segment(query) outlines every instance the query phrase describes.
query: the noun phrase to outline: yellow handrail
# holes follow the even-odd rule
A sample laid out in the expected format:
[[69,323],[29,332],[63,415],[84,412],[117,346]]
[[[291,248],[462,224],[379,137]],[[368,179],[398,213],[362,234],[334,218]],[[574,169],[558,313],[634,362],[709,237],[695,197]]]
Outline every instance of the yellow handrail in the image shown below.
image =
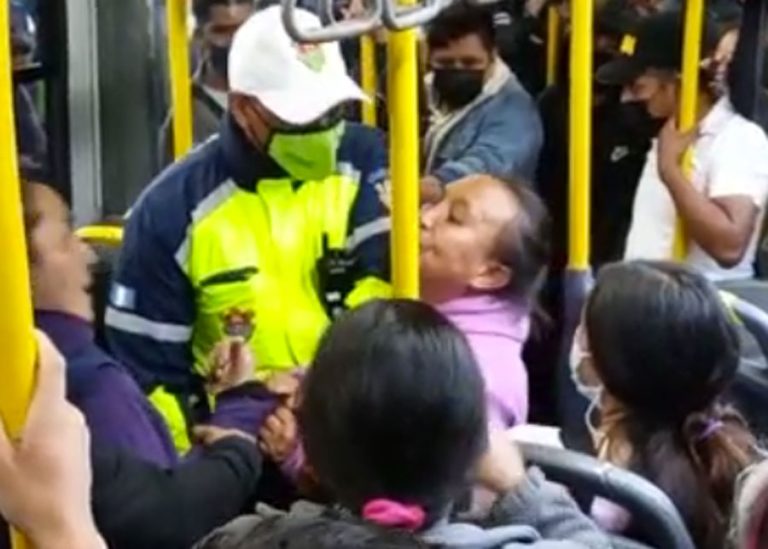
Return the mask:
[[558,11],[556,6],[549,6],[547,13],[547,34],[546,57],[547,66],[546,67],[546,82],[548,86],[555,84],[557,79],[558,61],[558,57],[560,46],[560,20]]
[[[698,107],[699,76],[704,15],[704,0],[687,0],[685,12],[685,29],[682,74],[682,85],[680,107],[678,118],[678,126],[681,131],[689,131],[697,122]],[[682,222],[678,216],[673,249],[673,257],[678,260],[684,260],[687,254],[687,239]],[[689,149],[683,159],[683,167],[687,174],[691,174],[692,162],[692,150]]]
[[415,28],[399,31],[391,31],[388,36],[388,60],[387,67],[388,83],[390,142],[390,163],[392,183],[392,210],[391,255],[394,292],[397,297],[415,298],[419,297],[419,158],[417,64],[417,37]]
[[570,91],[569,138],[570,146],[569,165],[569,269],[581,271],[588,270],[590,263],[590,198],[592,115],[592,88],[593,6],[592,2],[573,0],[571,4],[572,8],[572,24],[570,65],[571,77]]
[[[0,231],[4,244],[4,258],[0,276],[0,339],[3,343],[3,373],[0,385],[0,413],[5,427],[13,437],[18,436],[22,429],[34,386],[34,365],[36,352],[33,334],[33,322],[26,245],[23,227],[12,92],[12,70],[9,29],[9,2],[0,0],[0,125],[3,129],[0,133],[0,149],[3,160],[0,164]],[[22,535],[16,529],[12,533],[13,548],[22,549],[28,546]]]
[[119,246],[122,242],[124,229],[120,226],[110,225],[89,225],[77,229],[76,233],[79,238],[86,241],[99,242],[114,246]]
[[168,59],[170,71],[171,98],[173,118],[173,145],[174,157],[178,159],[188,152],[192,147],[193,139],[191,85],[187,24],[188,0],[167,0],[166,7],[168,43]]
[[365,124],[374,127],[377,125],[377,116],[376,107],[378,82],[377,81],[376,44],[372,35],[364,35],[360,37],[360,57],[361,79],[361,87],[369,98],[369,102],[362,103],[362,119]]

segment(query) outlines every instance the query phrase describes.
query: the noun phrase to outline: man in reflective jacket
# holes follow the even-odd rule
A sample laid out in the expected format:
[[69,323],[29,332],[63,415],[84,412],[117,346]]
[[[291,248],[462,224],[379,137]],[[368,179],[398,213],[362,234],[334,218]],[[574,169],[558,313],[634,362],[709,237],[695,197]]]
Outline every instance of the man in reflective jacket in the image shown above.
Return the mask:
[[[388,220],[374,187],[386,178],[386,150],[380,132],[342,121],[341,112],[344,103],[365,98],[360,88],[347,76],[337,44],[296,44],[285,33],[277,6],[255,13],[235,35],[229,61],[230,102],[219,133],[162,174],[139,199],[130,216],[106,316],[112,350],[132,371],[171,425],[177,446],[183,449],[193,403],[206,403],[201,389],[210,372],[205,360],[214,344],[226,335],[247,341],[255,357],[258,379],[307,365],[330,318],[343,308],[386,293]],[[316,17],[299,9],[298,23],[305,26],[320,25]]]

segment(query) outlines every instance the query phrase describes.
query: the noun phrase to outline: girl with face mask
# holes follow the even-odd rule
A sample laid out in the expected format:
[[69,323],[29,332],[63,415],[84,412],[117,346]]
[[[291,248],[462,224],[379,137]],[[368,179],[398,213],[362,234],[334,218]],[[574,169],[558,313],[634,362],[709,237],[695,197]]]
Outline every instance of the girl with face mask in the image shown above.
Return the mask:
[[[739,361],[739,337],[730,314],[713,286],[699,275],[680,265],[660,262],[631,262],[611,265],[601,271],[585,309],[583,320],[574,340],[571,362],[573,380],[580,393],[592,402],[586,418],[599,457],[643,476],[664,490],[682,515],[698,547],[712,549],[723,547],[737,476],[759,456],[756,442],[740,414],[720,403],[722,396],[735,376]],[[592,514],[609,529],[631,529],[631,519],[624,511],[597,499]],[[596,408],[600,411],[600,422],[593,421]]]

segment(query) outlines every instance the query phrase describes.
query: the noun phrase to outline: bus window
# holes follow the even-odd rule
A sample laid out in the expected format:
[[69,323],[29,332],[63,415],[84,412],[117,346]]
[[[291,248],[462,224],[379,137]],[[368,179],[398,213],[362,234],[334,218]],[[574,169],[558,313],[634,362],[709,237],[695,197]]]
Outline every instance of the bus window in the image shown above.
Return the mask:
[[10,8],[10,18],[11,52],[14,82],[13,93],[18,155],[22,163],[40,168],[51,173],[53,179],[62,185],[61,192],[64,197],[69,197],[68,139],[62,117],[66,117],[66,109],[57,106],[61,99],[66,100],[66,95],[55,87],[65,79],[66,64],[53,57],[62,54],[49,45],[57,42],[55,34],[57,25],[65,24],[56,2],[45,5],[34,0],[7,0]]

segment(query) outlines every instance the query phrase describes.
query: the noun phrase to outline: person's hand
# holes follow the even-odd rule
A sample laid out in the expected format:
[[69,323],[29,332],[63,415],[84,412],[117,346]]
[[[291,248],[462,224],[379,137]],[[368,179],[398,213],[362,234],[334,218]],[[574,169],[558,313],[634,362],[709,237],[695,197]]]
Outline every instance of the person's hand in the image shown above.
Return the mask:
[[375,185],[375,189],[378,195],[380,202],[384,207],[387,211],[391,211],[392,205],[392,190],[391,181],[387,179]]
[[515,444],[510,441],[504,431],[490,434],[488,449],[478,464],[476,476],[480,485],[498,495],[505,494],[519,485],[526,475],[525,465],[521,453]]
[[255,437],[237,429],[222,428],[210,425],[200,425],[193,428],[193,435],[196,442],[204,446],[210,446],[222,440],[233,437],[239,437],[256,445]]
[[[439,179],[433,176],[425,176],[420,181],[420,205],[436,204],[442,200],[445,195],[445,188]],[[390,179],[376,185],[376,190],[379,196],[381,202],[389,212],[392,208],[392,188]]]
[[440,180],[433,176],[426,176],[421,179],[420,186],[420,201],[422,205],[429,204],[435,204],[441,201],[445,195],[445,188]]
[[5,429],[0,430],[0,513],[10,522],[26,534],[36,547],[79,547],[92,549],[106,547],[96,530],[91,510],[91,491],[92,475],[90,457],[90,437],[82,414],[67,402],[65,394],[65,360],[46,336],[37,332],[38,353],[37,386],[28,411],[27,419],[19,440],[11,441]]
[[216,345],[209,360],[210,366],[210,373],[205,387],[209,393],[216,395],[254,379],[254,360],[251,350],[244,340],[240,338],[229,338]]
[[272,375],[267,381],[265,385],[269,392],[279,397],[285,406],[292,410],[296,408],[298,398],[298,394],[301,382],[297,376],[292,373],[286,372],[280,372]]
[[658,147],[659,153],[659,162],[658,166],[661,177],[666,180],[666,176],[670,171],[679,169],[684,156],[689,147],[693,145],[696,140],[699,129],[695,127],[688,131],[682,132],[677,129],[676,121],[672,117],[665,125],[659,135]]
[[297,421],[293,411],[286,407],[281,405],[266,421],[259,434],[260,444],[261,450],[267,455],[271,457],[274,462],[281,463],[285,461],[293,452],[299,443],[298,430]]

